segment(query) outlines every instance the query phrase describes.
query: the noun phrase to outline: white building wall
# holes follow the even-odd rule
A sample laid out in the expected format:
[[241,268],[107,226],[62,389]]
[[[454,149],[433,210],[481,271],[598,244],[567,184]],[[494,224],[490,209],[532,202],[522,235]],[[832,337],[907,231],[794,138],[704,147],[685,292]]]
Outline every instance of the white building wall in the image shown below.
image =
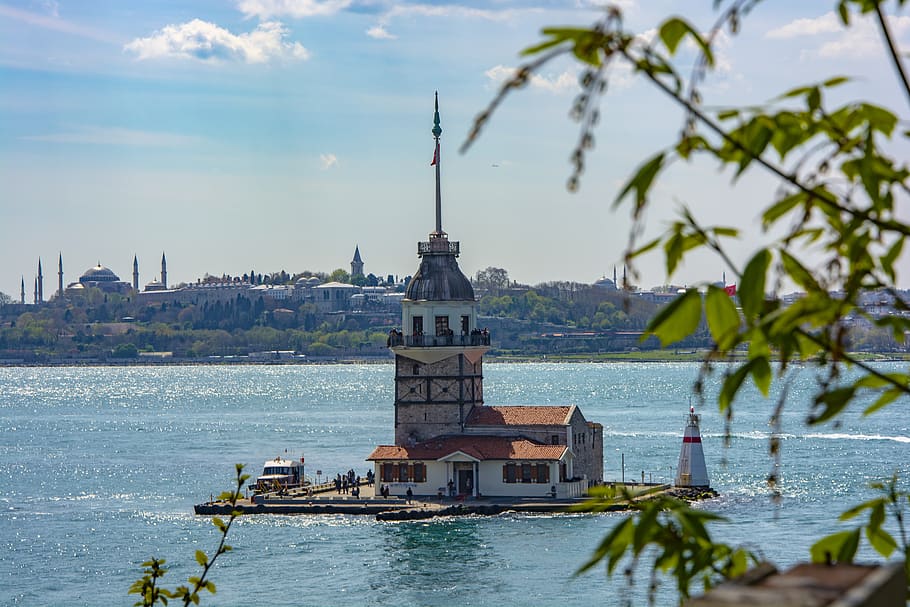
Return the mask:
[[461,335],[461,316],[469,316],[468,332],[476,328],[476,304],[472,302],[435,302],[402,302],[402,330],[405,335],[412,335],[413,317],[423,317],[423,331],[425,335],[435,335],[435,316],[448,316],[449,327],[455,335]]

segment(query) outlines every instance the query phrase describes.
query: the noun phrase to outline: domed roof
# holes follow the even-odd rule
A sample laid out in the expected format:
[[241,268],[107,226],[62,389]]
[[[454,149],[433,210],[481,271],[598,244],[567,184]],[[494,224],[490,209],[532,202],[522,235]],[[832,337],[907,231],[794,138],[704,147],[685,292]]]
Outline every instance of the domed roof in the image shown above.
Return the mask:
[[416,301],[424,300],[429,301],[474,301],[474,292],[471,283],[460,270],[454,255],[423,255],[419,269],[408,284],[405,295],[405,299]]
[[121,280],[113,271],[99,264],[96,266],[88,269],[80,278],[80,282],[84,282],[88,281],[95,282],[115,282]]

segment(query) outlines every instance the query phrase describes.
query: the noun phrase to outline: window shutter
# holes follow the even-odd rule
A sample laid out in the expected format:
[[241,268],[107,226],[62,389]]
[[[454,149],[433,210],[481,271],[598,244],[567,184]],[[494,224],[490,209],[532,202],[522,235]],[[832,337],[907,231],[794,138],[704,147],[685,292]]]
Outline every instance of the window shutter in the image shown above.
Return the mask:
[[503,483],[507,483],[508,481],[508,464],[504,464],[506,465],[503,465]]
[[531,482],[537,482],[537,466],[535,465],[531,467],[531,471],[530,469],[531,475]]

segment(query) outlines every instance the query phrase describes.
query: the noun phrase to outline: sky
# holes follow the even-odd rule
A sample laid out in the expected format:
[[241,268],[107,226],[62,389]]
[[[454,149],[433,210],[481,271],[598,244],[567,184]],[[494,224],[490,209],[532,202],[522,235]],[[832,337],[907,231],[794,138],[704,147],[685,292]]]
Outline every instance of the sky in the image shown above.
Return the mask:
[[[683,120],[679,109],[625,69],[613,72],[579,192],[568,193],[565,186],[578,129],[567,115],[578,89],[579,67],[567,60],[547,65],[525,89],[508,97],[470,151],[458,153],[474,119],[521,60],[520,51],[538,42],[543,26],[592,24],[602,9],[583,0],[480,0],[402,3],[379,0],[173,0],[120,1],[0,0],[0,290],[18,300],[21,278],[31,302],[38,258],[43,262],[45,296],[56,290],[58,254],[62,254],[66,284],[99,262],[131,282],[133,256],[139,259],[141,285],[158,279],[162,251],[167,255],[169,284],[194,281],[203,275],[346,270],[358,245],[368,274],[406,276],[417,269],[416,243],[434,229],[433,99],[438,90],[441,119],[443,229],[461,245],[460,266],[467,276],[494,265],[524,284],[566,279],[590,284],[620,267],[630,228],[629,207],[612,208],[617,193],[639,162],[673,142]],[[841,100],[864,99],[908,113],[877,32],[870,20],[844,31],[833,12],[835,2],[766,0],[744,19],[739,33],[719,38],[717,68],[702,85],[707,106],[762,103],[797,85],[843,74],[854,79],[835,93]],[[743,226],[744,238],[730,247],[734,264],[742,264],[766,238],[756,218],[777,187],[768,177],[750,174],[736,182],[710,162],[676,163],[657,186],[644,237],[660,233],[684,204],[706,223]],[[626,25],[645,36],[667,15],[682,13],[703,32],[716,21],[712,0],[621,0]],[[640,286],[713,282],[734,271],[708,255],[697,255],[668,278],[660,255],[639,261]],[[902,46],[910,43],[910,17],[892,14],[891,27]],[[905,287],[910,265],[904,258],[900,283]]]

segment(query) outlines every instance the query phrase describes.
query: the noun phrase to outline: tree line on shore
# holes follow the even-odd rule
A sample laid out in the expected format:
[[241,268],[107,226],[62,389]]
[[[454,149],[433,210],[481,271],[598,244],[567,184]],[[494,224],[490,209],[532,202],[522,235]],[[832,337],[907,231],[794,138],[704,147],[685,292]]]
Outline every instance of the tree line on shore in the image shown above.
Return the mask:
[[[359,312],[323,314],[310,302],[293,305],[260,296],[252,298],[242,295],[223,301],[148,304],[136,302],[132,297],[91,288],[78,297],[56,298],[40,306],[21,306],[6,301],[0,305],[0,358],[39,362],[56,358],[136,358],[143,352],[171,352],[175,357],[196,359],[210,357],[243,356],[253,352],[290,351],[312,357],[357,356],[384,356],[388,330],[401,324],[399,310],[369,309]],[[480,323],[492,330],[494,351],[508,354],[533,355],[606,352],[659,347],[656,341],[639,339],[660,306],[625,292],[571,282],[552,282],[529,287],[507,282],[478,281]],[[855,331],[854,346],[858,349],[887,352],[901,347],[884,331],[868,330]],[[711,347],[711,335],[706,327],[678,345],[685,347]]]

